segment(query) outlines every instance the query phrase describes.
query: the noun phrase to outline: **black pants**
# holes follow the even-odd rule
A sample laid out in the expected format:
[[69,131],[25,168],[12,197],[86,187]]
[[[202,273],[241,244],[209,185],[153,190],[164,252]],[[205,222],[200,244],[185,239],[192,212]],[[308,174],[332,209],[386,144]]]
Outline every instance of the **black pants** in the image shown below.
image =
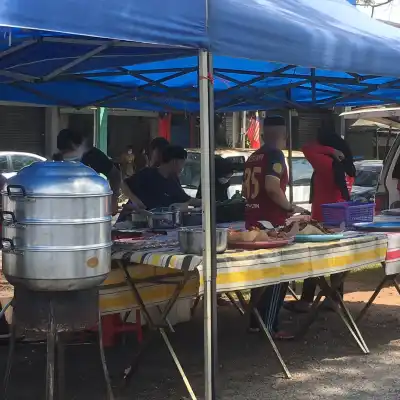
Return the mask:
[[[276,333],[279,329],[278,324],[278,320],[279,312],[283,304],[286,293],[288,287],[288,283],[279,284],[270,286],[265,289],[264,288],[258,289],[252,289],[251,294],[252,300],[259,296],[259,290],[265,290],[264,291],[260,298],[257,305],[257,308],[260,314],[263,319],[266,326],[270,333]],[[250,317],[250,328],[260,328],[256,318],[252,313]]]
[[[4,335],[9,333],[9,326],[6,320],[5,316],[4,315],[1,319],[0,317],[0,335]],[[1,312],[2,308],[0,305],[0,310]]]
[[[303,288],[302,293],[301,300],[306,302],[311,303],[314,301],[315,292],[317,287],[318,282],[318,278],[309,278],[304,280]],[[336,281],[342,277],[338,274],[333,274],[330,276],[331,284],[331,285],[336,286]],[[342,297],[343,297],[344,290],[343,283],[339,286],[338,290]]]

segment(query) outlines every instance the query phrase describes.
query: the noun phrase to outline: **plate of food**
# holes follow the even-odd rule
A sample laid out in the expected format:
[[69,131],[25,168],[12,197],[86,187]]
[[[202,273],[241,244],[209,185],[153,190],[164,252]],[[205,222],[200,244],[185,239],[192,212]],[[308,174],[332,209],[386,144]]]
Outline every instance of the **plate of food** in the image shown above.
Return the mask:
[[293,235],[290,237],[290,233],[274,229],[268,229],[262,230],[258,228],[254,228],[246,231],[240,231],[230,230],[228,233],[228,246],[231,248],[252,250],[274,248],[281,247],[293,242]]
[[325,227],[317,221],[312,219],[308,221],[297,222],[293,222],[286,227],[286,229],[293,229],[293,225],[298,225],[298,231],[295,237],[295,242],[324,242],[335,241],[340,240],[344,238],[344,234],[341,232],[337,232],[331,229]]

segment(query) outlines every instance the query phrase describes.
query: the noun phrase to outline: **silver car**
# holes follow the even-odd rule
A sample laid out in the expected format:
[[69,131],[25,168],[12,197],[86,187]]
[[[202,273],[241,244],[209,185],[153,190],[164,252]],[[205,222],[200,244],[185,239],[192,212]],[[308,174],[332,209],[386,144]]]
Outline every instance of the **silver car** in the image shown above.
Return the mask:
[[32,153],[21,152],[5,151],[0,151],[0,172],[4,178],[8,179],[16,175],[18,171],[27,166],[35,162],[40,161],[46,161],[46,158]]

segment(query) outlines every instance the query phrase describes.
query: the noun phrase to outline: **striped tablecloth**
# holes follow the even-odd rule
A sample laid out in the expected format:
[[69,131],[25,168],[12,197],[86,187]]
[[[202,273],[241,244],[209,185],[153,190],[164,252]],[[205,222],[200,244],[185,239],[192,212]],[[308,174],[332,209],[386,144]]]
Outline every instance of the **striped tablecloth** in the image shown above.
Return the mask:
[[[250,251],[230,251],[218,256],[217,271],[217,291],[221,293],[229,291],[249,289],[292,280],[341,272],[385,261],[387,249],[388,240],[386,235],[357,235],[337,242],[293,244],[277,249]],[[126,249],[115,249],[112,256],[113,260],[125,260],[131,263],[130,272],[135,277],[155,276],[159,274],[173,273],[175,269],[193,271],[193,275],[182,294],[183,297],[195,296],[203,293],[202,271],[203,272],[202,258],[198,256],[180,254],[177,249],[160,249],[148,251],[130,251]],[[102,287],[100,304],[104,313],[121,311],[137,307],[130,289],[127,285],[123,273],[120,269],[113,269],[109,277]],[[174,289],[174,285],[164,285],[147,283],[141,285],[140,290],[145,302],[150,305],[163,303],[169,299]]]

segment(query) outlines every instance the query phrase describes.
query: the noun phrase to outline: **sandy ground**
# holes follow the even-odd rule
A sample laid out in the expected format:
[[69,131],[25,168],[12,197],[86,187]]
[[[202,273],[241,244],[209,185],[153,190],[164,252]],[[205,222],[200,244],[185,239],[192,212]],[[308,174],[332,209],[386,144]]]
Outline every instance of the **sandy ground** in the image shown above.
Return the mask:
[[[296,399],[300,400],[335,399],[400,399],[400,297],[393,288],[386,288],[359,326],[371,351],[370,355],[363,355],[342,323],[339,317],[332,313],[321,314],[304,339],[295,342],[279,343],[279,347],[293,375],[293,380],[284,379],[278,363],[264,337],[247,335],[246,330],[246,320],[231,307],[224,307],[219,309],[219,400]],[[117,389],[122,370],[128,365],[130,356],[134,354],[136,346],[134,338],[130,337],[126,343],[106,352],[116,390],[118,400],[170,400],[189,399],[188,395],[163,342],[158,338],[147,353],[140,368],[125,391]],[[101,400],[106,399],[97,349],[95,345],[68,346],[66,353],[67,392],[64,400]],[[44,345],[21,345],[17,348],[10,391],[8,399],[42,400],[45,380]],[[203,326],[200,308],[195,318],[189,323],[178,326],[176,333],[169,335],[199,399],[203,393]],[[380,270],[366,270],[352,275],[346,285],[346,301],[354,315],[371,294],[381,275]],[[300,318],[283,311],[282,322],[286,329],[295,328],[300,324]],[[8,347],[0,346],[0,377],[3,373]]]

